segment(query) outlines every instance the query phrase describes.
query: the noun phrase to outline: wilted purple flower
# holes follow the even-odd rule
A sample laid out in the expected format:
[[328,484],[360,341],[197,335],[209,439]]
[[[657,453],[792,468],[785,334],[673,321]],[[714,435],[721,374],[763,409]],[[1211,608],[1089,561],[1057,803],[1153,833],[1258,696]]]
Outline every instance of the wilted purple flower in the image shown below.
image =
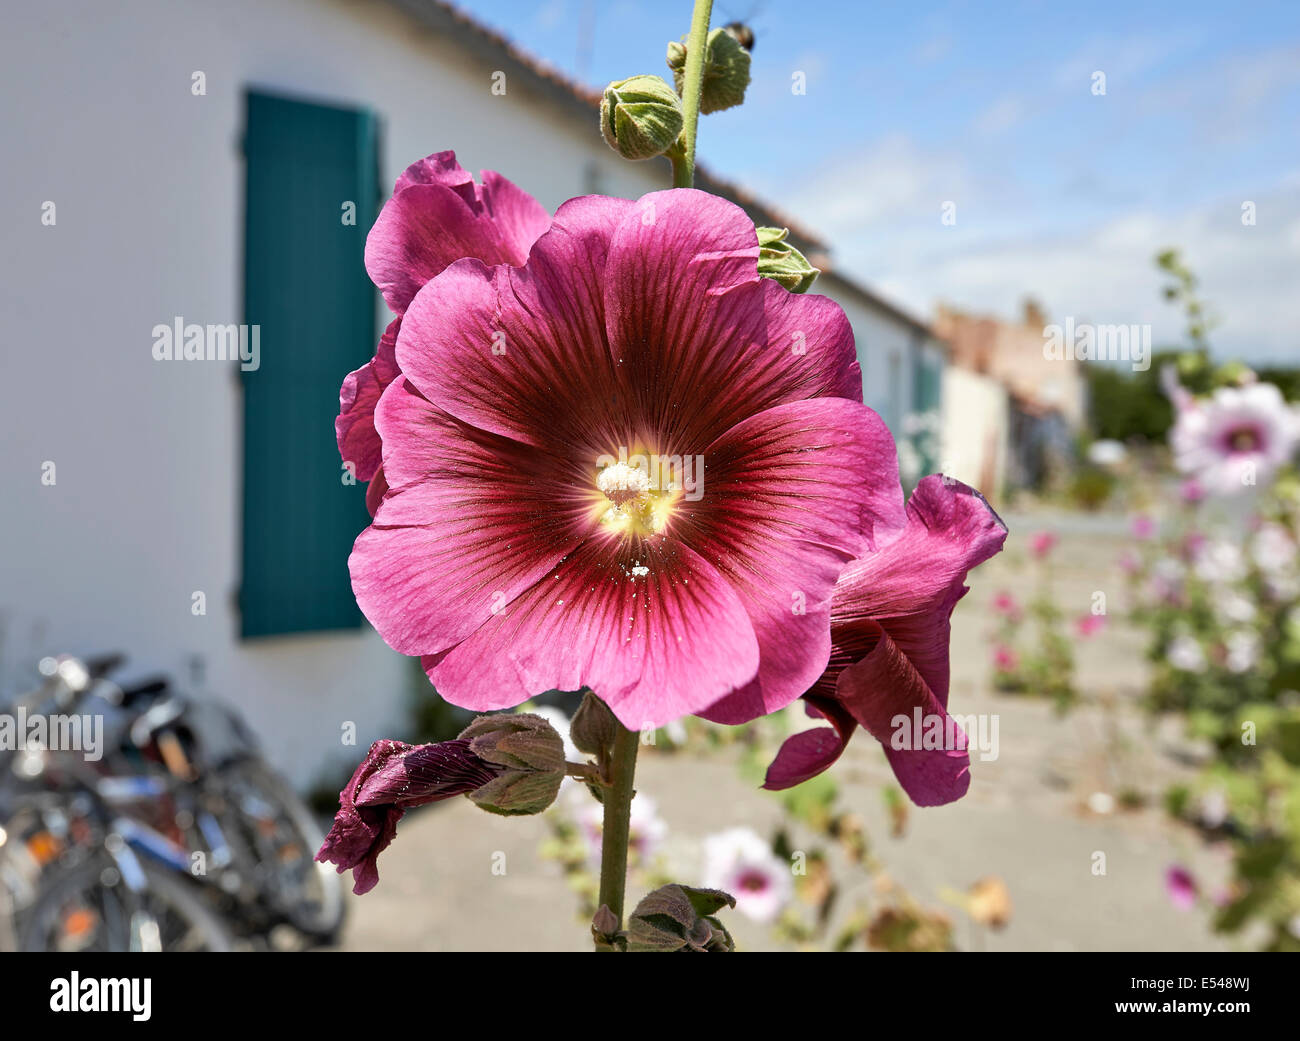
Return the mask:
[[341,792],[339,809],[332,827],[315,859],[336,864],[339,872],[354,870],[354,892],[360,896],[373,888],[378,880],[376,858],[395,838],[397,824],[407,809],[472,792],[496,778],[502,770],[473,754],[469,741],[459,740],[414,746],[400,741],[377,740]]

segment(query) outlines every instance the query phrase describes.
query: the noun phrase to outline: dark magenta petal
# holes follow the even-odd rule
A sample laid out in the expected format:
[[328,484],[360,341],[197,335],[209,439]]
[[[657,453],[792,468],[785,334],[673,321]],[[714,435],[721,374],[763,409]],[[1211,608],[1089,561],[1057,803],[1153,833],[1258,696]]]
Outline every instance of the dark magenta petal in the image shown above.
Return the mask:
[[354,870],[354,892],[360,895],[371,890],[378,881],[377,857],[395,838],[397,825],[406,809],[476,790],[496,777],[499,771],[472,753],[468,741],[452,741],[416,746],[388,739],[375,742],[340,794],[340,807],[316,860],[335,864],[340,872]]

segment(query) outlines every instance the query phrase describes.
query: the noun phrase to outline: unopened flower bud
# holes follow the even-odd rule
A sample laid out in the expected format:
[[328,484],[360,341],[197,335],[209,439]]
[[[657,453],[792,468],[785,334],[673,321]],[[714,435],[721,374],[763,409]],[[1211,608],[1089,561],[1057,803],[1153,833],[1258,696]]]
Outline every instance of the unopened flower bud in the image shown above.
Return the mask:
[[[707,114],[737,106],[743,102],[746,88],[749,84],[751,56],[734,35],[723,28],[715,28],[708,33],[700,107],[701,113]],[[667,64],[673,72],[678,92],[683,91],[687,50],[685,42],[670,42],[667,51]]]
[[570,722],[570,736],[576,748],[583,752],[596,757],[599,762],[603,763],[612,750],[620,725],[610,709],[592,691],[587,691],[578,709]]
[[697,888],[673,884],[655,890],[640,901],[630,917],[627,932],[627,951],[639,952],[730,952],[735,949],[730,933],[713,914],[725,906],[735,907],[736,899],[723,891]]
[[759,245],[758,272],[759,276],[773,279],[793,293],[802,293],[811,288],[820,270],[812,266],[802,253],[787,241],[788,229],[760,227],[756,229]]
[[607,143],[623,157],[634,160],[648,159],[663,153],[676,142],[683,125],[680,98],[662,78],[651,75],[639,75],[611,83],[605,88],[600,107],[600,125],[602,134]]
[[471,800],[487,811],[503,815],[522,815],[540,813],[554,801],[565,775],[565,755],[563,741],[548,721],[534,714],[497,714],[478,717],[459,736],[477,757],[501,770],[498,775],[469,794]]

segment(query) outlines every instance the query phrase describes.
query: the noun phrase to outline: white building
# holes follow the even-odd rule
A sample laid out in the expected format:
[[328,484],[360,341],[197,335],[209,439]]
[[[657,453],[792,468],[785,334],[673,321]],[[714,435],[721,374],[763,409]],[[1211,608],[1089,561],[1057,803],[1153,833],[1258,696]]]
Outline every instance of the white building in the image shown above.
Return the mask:
[[[467,169],[498,169],[554,209],[563,199],[592,190],[633,197],[668,184],[666,163],[626,163],[595,132],[594,98],[435,0],[124,0],[59,0],[9,7],[0,41],[5,161],[0,172],[5,238],[0,274],[4,346],[0,593],[3,692],[12,693],[44,652],[125,649],[139,666],[184,672],[187,661],[202,660],[207,687],[240,706],[289,776],[303,785],[354,759],[371,740],[402,730],[412,668],[361,621],[347,586],[346,548],[365,522],[360,487],[343,488],[331,429],[343,374],[368,358],[388,314],[364,280],[359,248],[381,195],[410,160],[451,147]],[[916,379],[943,363],[930,330],[840,276],[828,276],[817,286],[845,306],[855,327],[869,402],[895,424],[929,395]],[[242,377],[233,361],[161,362],[153,358],[156,330],[177,321],[202,325],[260,324],[261,368]],[[760,204],[707,177],[700,183],[765,214]],[[354,721],[358,748],[343,747],[340,734]],[[358,227],[340,217],[349,201],[357,205]]]

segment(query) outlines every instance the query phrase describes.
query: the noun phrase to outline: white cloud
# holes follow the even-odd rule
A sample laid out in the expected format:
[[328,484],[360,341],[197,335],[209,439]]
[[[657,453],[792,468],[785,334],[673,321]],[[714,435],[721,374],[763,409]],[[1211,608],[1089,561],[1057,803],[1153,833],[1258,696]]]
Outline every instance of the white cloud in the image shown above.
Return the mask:
[[[1050,220],[1040,211],[1020,211],[1014,187],[982,182],[963,155],[925,150],[906,137],[894,137],[815,173],[790,208],[825,234],[841,267],[917,314],[930,314],[940,299],[982,312],[1014,316],[1027,295],[1038,297],[1053,315],[1100,323],[1151,323],[1157,344],[1180,343],[1183,319],[1161,296],[1162,279],[1152,260],[1163,248],[1178,247],[1200,279],[1202,295],[1223,322],[1210,336],[1218,354],[1258,361],[1300,359],[1300,176],[1292,174],[1256,194],[1257,222],[1253,227],[1241,224],[1242,198],[1225,196],[1203,199],[1171,213],[1137,205],[1085,224]],[[958,201],[956,227],[945,227],[940,220],[940,205],[946,198]]]

